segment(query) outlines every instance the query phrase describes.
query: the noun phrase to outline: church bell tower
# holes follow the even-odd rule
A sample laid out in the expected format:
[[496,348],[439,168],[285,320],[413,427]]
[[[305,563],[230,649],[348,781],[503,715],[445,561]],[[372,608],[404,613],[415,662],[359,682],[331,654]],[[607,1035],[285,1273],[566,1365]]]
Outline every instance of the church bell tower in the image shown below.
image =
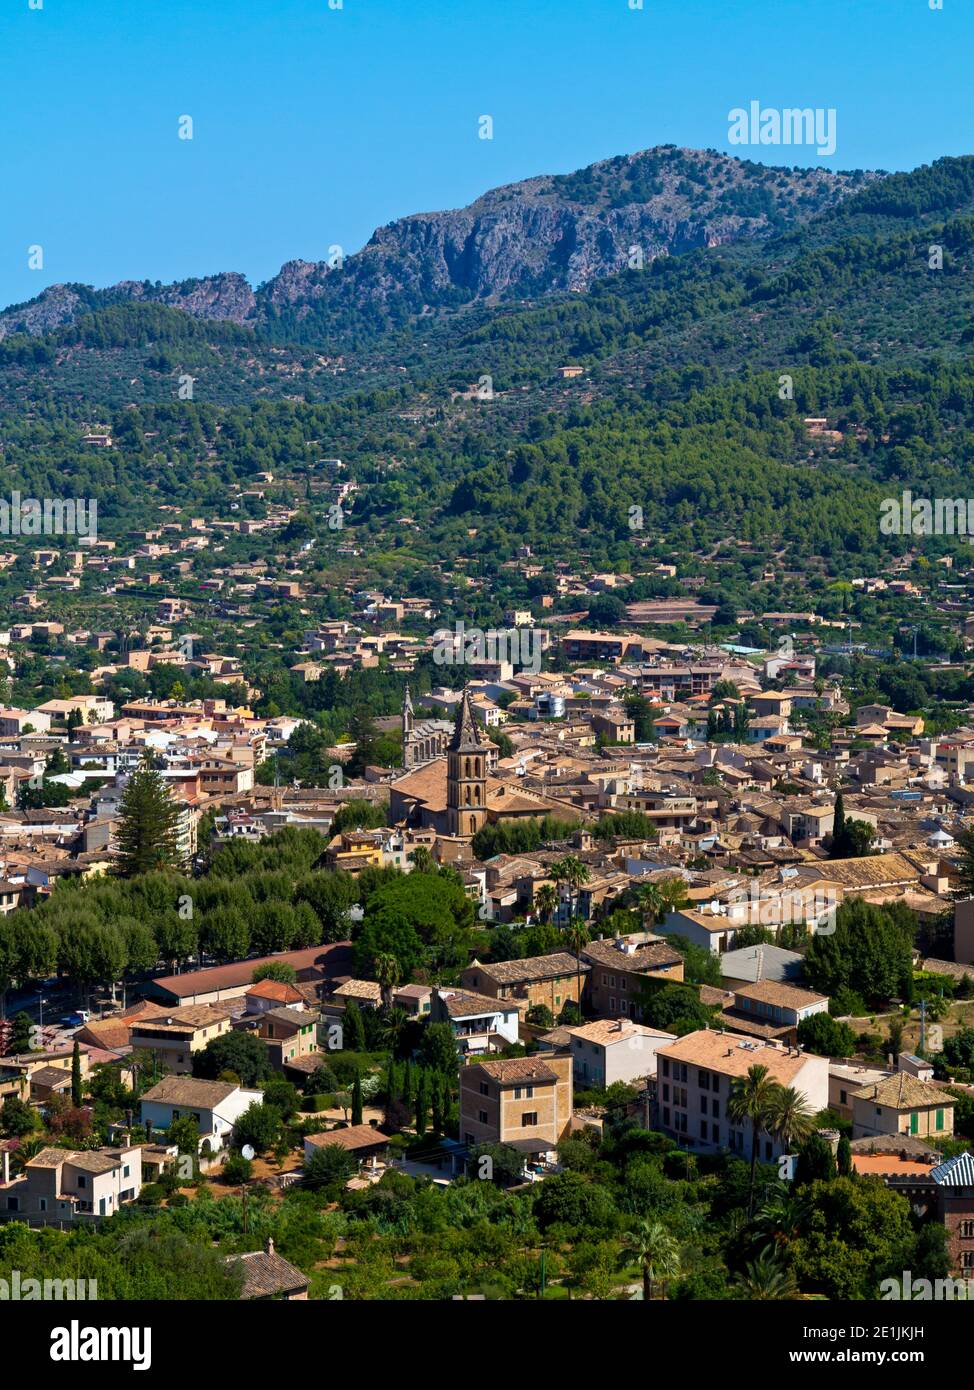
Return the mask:
[[466,838],[472,837],[486,822],[487,748],[470,707],[468,692],[465,688],[457,713],[453,734],[447,746],[447,829],[449,835]]

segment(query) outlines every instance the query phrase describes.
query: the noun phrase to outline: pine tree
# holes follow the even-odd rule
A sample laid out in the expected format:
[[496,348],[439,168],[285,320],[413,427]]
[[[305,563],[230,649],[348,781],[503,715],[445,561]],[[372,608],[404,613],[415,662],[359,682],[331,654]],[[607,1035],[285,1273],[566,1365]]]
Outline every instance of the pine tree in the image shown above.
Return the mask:
[[72,1104],[76,1109],[81,1107],[83,1095],[80,1049],[79,1042],[75,1040],[73,1048],[71,1074],[71,1086]]
[[362,1089],[361,1078],[359,1074],[356,1074],[353,1083],[351,1094],[351,1123],[354,1125],[361,1125],[363,1120]]
[[178,831],[179,808],[161,774],[146,759],[127,782],[121,799],[115,859],[115,871],[125,878],[167,868],[182,868],[183,860]]

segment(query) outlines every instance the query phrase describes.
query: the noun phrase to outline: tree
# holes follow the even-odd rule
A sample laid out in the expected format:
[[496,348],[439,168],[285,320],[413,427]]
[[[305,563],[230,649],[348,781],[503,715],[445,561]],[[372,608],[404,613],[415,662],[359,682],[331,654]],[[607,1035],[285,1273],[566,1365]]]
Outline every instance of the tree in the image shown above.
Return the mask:
[[750,1067],[745,1077],[737,1078],[732,1085],[727,1108],[728,1118],[735,1124],[751,1123],[751,1147],[748,1213],[749,1219],[753,1212],[756,1169],[760,1133],[767,1130],[774,1115],[777,1098],[778,1085],[771,1077],[767,1067],[756,1063]]
[[125,786],[120,804],[115,857],[115,872],[126,878],[164,868],[180,868],[183,860],[179,831],[180,810],[165,780],[146,758],[131,776]]
[[252,1033],[232,1031],[210,1041],[205,1048],[193,1055],[192,1065],[194,1077],[214,1080],[228,1072],[239,1077],[241,1085],[247,1088],[255,1087],[258,1083],[271,1075],[271,1069],[266,1045]]
[[282,1125],[281,1113],[272,1105],[254,1100],[236,1120],[233,1131],[233,1143],[236,1148],[241,1150],[247,1145],[251,1145],[257,1153],[267,1152],[275,1147],[281,1135]]
[[549,871],[556,884],[565,883],[569,890],[569,918],[574,917],[576,910],[578,889],[591,878],[590,868],[575,856],[568,855],[552,864]]
[[856,1047],[856,1034],[849,1025],[836,1020],[828,1012],[822,1012],[802,1020],[797,1029],[797,1039],[800,1045],[812,1054],[825,1057],[846,1058],[851,1056]]
[[285,961],[269,961],[254,969],[252,976],[252,983],[256,984],[264,980],[269,980],[287,984],[294,984],[298,976],[294,966]]
[[836,1154],[836,1159],[838,1175],[844,1177],[853,1177],[854,1169],[852,1151],[849,1139],[844,1135],[839,1139]]
[[841,790],[836,796],[832,837],[829,848],[829,858],[836,859],[862,857],[868,854],[876,831],[866,822],[846,818]]
[[329,1143],[316,1146],[303,1167],[304,1183],[310,1190],[315,1191],[343,1186],[346,1181],[355,1174],[357,1166],[354,1157],[338,1143]]
[[643,1286],[643,1300],[650,1301],[653,1297],[654,1287],[658,1282],[663,1285],[665,1298],[665,1282],[679,1273],[680,1263],[679,1245],[677,1241],[660,1221],[646,1219],[639,1222],[635,1228],[625,1233],[622,1244],[623,1257],[627,1263],[634,1261],[640,1268]]
[[80,1046],[76,1038],[73,1046],[71,1076],[71,1089],[72,1103],[76,1108],[81,1106],[83,1095]]
[[399,963],[395,956],[389,953],[380,952],[373,959],[374,978],[381,988],[383,1004],[387,1009],[391,1007],[393,989],[401,979]]
[[800,1149],[795,1174],[795,1187],[815,1183],[831,1181],[836,1175],[836,1161],[831,1145],[823,1136],[812,1132]]
[[779,1086],[774,1095],[767,1130],[781,1145],[787,1151],[805,1142],[812,1130],[813,1118],[802,1094],[794,1088]]
[[534,903],[542,921],[550,923],[553,917],[559,901],[558,891],[552,883],[542,883],[534,894]]
[[734,1287],[741,1297],[748,1300],[782,1300],[798,1298],[798,1286],[794,1274],[769,1247],[760,1253],[757,1259],[747,1264],[744,1273],[735,1276]]
[[888,1272],[909,1269],[917,1245],[910,1218],[910,1201],[885,1187],[880,1180],[840,1177],[812,1182],[807,1193],[809,1205],[805,1227],[792,1246],[792,1265],[802,1288],[838,1300],[876,1299],[878,1282]]
[[357,1074],[353,1080],[351,1096],[351,1123],[354,1125],[361,1125],[363,1118],[362,1091],[361,1076]]
[[589,932],[585,922],[578,918],[573,917],[569,922],[565,930],[565,940],[569,950],[575,955],[576,963],[577,991],[577,1003],[581,1008],[582,992],[581,953],[589,939]]
[[458,1075],[459,1057],[456,1039],[451,1025],[447,1023],[429,1023],[425,1029],[418,1050],[418,1059],[423,1067],[435,1072],[441,1073],[453,1079]]

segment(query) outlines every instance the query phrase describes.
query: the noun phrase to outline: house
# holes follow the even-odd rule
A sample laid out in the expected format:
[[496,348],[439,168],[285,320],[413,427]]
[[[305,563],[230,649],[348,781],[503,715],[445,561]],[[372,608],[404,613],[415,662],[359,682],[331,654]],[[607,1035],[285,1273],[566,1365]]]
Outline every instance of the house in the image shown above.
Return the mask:
[[853,1139],[879,1135],[908,1135],[915,1138],[932,1139],[953,1136],[955,1098],[906,1071],[902,1071],[881,1081],[870,1083],[852,1094],[853,1126]]
[[407,984],[393,991],[393,1004],[404,1009],[412,1017],[419,1018],[428,1017],[431,1011],[433,991],[431,987],[425,985]]
[[740,925],[722,913],[699,911],[689,908],[669,912],[664,921],[656,927],[661,935],[679,935],[718,956],[732,948]]
[[635,1023],[627,1018],[599,1020],[567,1029],[573,1066],[574,1084],[580,1088],[605,1088],[617,1082],[628,1083],[642,1080],[656,1075],[658,1047],[675,1040],[676,1035]]
[[828,1012],[828,997],[794,985],[766,980],[738,987],[734,992],[733,1003],[724,1010],[722,1016],[728,1027],[743,1032],[769,1037],[792,1043],[797,1042],[797,1030],[800,1023],[816,1014]]
[[635,1019],[642,1016],[642,1000],[645,983],[661,979],[671,982],[683,981],[684,974],[684,958],[676,950],[655,936],[637,933],[629,936],[591,942],[582,949],[582,958],[590,968],[586,983],[586,997],[591,1011],[604,1018],[617,1018],[620,1014]]
[[294,1060],[317,1052],[317,1028],[318,1014],[304,1009],[297,1009],[280,1006],[260,1014],[256,1033],[267,1045],[271,1065],[277,1070],[281,1070]]
[[[721,1030],[701,1029],[657,1050],[658,1083],[657,1120],[659,1129],[694,1149],[704,1151],[728,1150],[749,1159],[753,1143],[751,1125],[732,1123],[726,1113],[733,1083],[746,1076],[752,1066],[765,1066],[772,1081],[797,1091],[813,1114],[827,1107],[829,1061],[777,1043],[745,1039]],[[785,1151],[778,1140],[762,1132],[758,1138],[760,1159],[770,1161]]]
[[268,1236],[263,1250],[228,1256],[226,1262],[231,1265],[238,1265],[242,1267],[244,1278],[240,1299],[249,1301],[258,1300],[307,1301],[310,1280],[303,1272],[276,1253],[273,1239]]
[[142,1172],[139,1146],[121,1148],[102,1148],[80,1152],[52,1147],[43,1148],[25,1164],[23,1175],[11,1180],[9,1170],[9,1153],[4,1150],[2,1180],[0,1186],[0,1211],[65,1221],[114,1215],[122,1205],[135,1200],[141,1191]]
[[514,1003],[503,1003],[496,999],[462,990],[440,989],[433,994],[429,1017],[432,1022],[445,1022],[450,1024],[462,1055],[470,1055],[498,1050],[519,1041],[519,1010]]
[[360,1124],[304,1136],[304,1155],[306,1163],[318,1149],[330,1146],[339,1146],[351,1154],[361,1164],[385,1161],[388,1154],[389,1138],[377,1128],[367,1124]]
[[580,967],[574,956],[566,952],[556,952],[536,957],[484,964],[475,959],[460,975],[461,987],[494,999],[524,999],[529,1006],[544,1005],[557,1017],[568,1000],[579,1003],[579,973],[583,982],[592,967],[583,959]]
[[351,965],[351,944],[347,941],[265,956],[149,980],[145,986],[145,993],[164,1003],[182,1006],[187,1004],[216,1002],[244,996],[251,990],[255,970],[271,962],[280,962],[293,966],[299,981],[316,980],[332,980],[347,973]]
[[149,1137],[153,1131],[168,1130],[173,1120],[189,1117],[196,1123],[200,1136],[200,1145],[208,1144],[210,1153],[224,1148],[238,1118],[254,1103],[263,1104],[263,1093],[258,1090],[247,1089],[233,1082],[203,1080],[184,1076],[168,1076],[143,1094],[140,1104],[140,1117]]
[[230,1031],[231,1025],[231,1010],[228,1005],[214,1004],[197,1004],[174,1010],[170,1013],[137,1019],[130,1025],[129,1040],[132,1048],[149,1052],[172,1074],[189,1074],[192,1070],[192,1055],[203,1049],[214,1039]]
[[534,1153],[552,1152],[570,1127],[573,1107],[572,1062],[570,1054],[546,1053],[543,1057],[506,1059],[468,1064],[460,1070],[460,1136],[465,1144],[501,1143],[516,1147],[530,1144]]
[[302,1009],[305,1003],[305,997],[296,986],[287,982],[270,979],[263,979],[249,989],[245,997],[245,1009],[248,1016],[257,1015],[279,1007]]
[[726,951],[720,958],[723,985],[732,990],[741,984],[753,983],[759,980],[796,982],[802,978],[802,955],[778,946],[763,944]]
[[839,1061],[832,1059],[829,1065],[829,1109],[835,1112],[845,1121],[851,1122],[853,1118],[853,1096],[868,1084],[874,1084],[889,1078],[893,1074],[887,1069],[863,1066],[852,1062]]

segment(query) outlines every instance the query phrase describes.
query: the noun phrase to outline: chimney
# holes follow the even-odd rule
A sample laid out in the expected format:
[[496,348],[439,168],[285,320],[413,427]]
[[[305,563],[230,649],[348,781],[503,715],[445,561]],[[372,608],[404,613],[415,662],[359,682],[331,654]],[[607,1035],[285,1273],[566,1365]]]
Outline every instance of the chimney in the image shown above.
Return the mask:
[[272,1237],[268,1236],[265,1241],[265,1251],[267,1255],[274,1255],[274,1242]]
[[0,1153],[0,1160],[2,1160],[2,1167],[0,1171],[2,1183],[5,1185],[10,1182],[10,1152],[5,1146]]

